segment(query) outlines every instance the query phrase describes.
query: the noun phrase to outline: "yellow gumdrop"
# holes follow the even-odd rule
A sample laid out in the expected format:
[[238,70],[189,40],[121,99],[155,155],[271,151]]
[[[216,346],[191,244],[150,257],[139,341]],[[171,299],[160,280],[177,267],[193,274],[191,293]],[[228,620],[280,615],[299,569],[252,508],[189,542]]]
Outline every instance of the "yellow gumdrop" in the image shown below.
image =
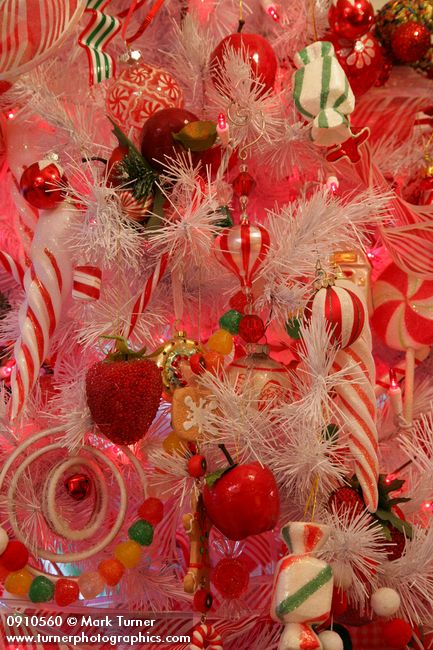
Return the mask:
[[162,445],[166,453],[173,455],[177,454],[180,455],[185,455],[187,448],[185,441],[180,438],[173,430],[167,437],[163,440]]
[[6,591],[12,594],[21,596],[25,596],[29,593],[30,586],[34,578],[34,576],[25,568],[18,571],[10,573],[6,578],[4,586]]
[[227,331],[223,329],[218,329],[209,339],[207,345],[208,348],[219,353],[223,355],[228,355],[232,351],[233,345],[233,338],[231,334]]
[[117,545],[114,550],[114,554],[117,560],[119,560],[126,568],[130,569],[136,567],[140,561],[142,550],[141,546],[136,542],[131,540],[127,540],[129,541],[122,542]]

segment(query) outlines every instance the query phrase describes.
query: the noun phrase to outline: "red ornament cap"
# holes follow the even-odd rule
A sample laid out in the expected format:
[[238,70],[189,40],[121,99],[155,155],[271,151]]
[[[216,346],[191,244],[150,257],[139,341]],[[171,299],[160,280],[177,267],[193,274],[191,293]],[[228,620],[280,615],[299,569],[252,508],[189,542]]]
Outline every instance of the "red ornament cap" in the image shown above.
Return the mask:
[[239,335],[245,342],[250,343],[256,343],[264,336],[265,330],[265,326],[262,320],[259,316],[255,315],[245,315],[241,320],[239,326]]
[[238,598],[247,590],[249,583],[249,572],[246,565],[241,559],[235,558],[224,558],[218,562],[212,573],[212,581],[219,593],[226,599],[233,599]]
[[164,507],[163,502],[159,499],[154,497],[150,497],[144,501],[138,510],[138,514],[140,518],[145,520],[154,526],[158,524],[162,521],[164,514]]

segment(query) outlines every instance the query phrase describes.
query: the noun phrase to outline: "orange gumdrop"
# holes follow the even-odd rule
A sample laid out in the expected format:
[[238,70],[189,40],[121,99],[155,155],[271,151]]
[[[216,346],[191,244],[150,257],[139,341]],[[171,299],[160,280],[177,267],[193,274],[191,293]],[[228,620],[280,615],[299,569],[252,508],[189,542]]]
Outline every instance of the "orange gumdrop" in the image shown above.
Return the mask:
[[124,565],[118,560],[114,558],[110,559],[104,560],[98,565],[98,570],[100,574],[103,578],[106,584],[110,586],[114,586],[118,584],[122,577],[125,569]]

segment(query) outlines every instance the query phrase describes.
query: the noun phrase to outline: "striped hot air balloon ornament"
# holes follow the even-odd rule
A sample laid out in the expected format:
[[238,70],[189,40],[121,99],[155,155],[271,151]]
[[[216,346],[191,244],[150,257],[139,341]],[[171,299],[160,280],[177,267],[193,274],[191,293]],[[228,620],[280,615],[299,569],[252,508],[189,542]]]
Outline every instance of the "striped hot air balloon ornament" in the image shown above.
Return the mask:
[[270,237],[268,232],[264,226],[260,224],[251,224],[246,218],[239,224],[226,229],[215,239],[214,249],[217,259],[223,266],[236,275],[240,282],[243,288],[250,288],[257,272],[262,265],[268,253],[270,244]]

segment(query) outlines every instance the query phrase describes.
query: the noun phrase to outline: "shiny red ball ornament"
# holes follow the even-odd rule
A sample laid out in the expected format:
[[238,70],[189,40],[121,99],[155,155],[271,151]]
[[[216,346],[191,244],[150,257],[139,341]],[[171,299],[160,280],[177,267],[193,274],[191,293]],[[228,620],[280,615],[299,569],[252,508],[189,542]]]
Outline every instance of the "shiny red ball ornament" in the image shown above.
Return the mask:
[[43,160],[32,164],[26,168],[21,177],[20,182],[20,192],[29,204],[39,209],[52,209],[62,202],[65,196],[65,191],[64,187],[67,181],[62,169],[58,164],[50,160]]
[[265,326],[262,319],[256,315],[245,315],[241,320],[239,324],[239,328],[238,333],[243,340],[248,343],[256,343],[264,336],[265,330]]
[[339,37],[350,40],[354,40],[368,32],[374,21],[374,10],[373,6],[369,0],[332,0],[328,15],[328,18],[331,30]]
[[194,454],[188,461],[188,471],[189,475],[195,478],[199,478],[203,477],[206,472],[207,466],[206,460],[204,456],[199,454]]
[[249,63],[253,77],[263,85],[260,95],[272,89],[274,85],[278,65],[275,53],[269,42],[261,36],[256,34],[234,33],[224,38],[215,49],[211,56],[211,76],[214,83],[218,83],[219,79],[219,72],[224,66],[224,59],[229,51],[241,52],[244,59]]
[[28,550],[23,543],[17,540],[10,540],[3,554],[0,557],[0,565],[9,571],[17,571],[23,568],[27,565],[29,556]]
[[61,578],[56,582],[55,587],[54,598],[57,605],[62,606],[67,606],[73,603],[78,600],[79,596],[79,589],[78,582],[69,579]]
[[153,497],[149,497],[143,502],[138,511],[138,514],[140,518],[145,520],[154,526],[155,526],[162,521],[164,514],[164,507],[163,503],[160,499]]
[[397,60],[403,63],[413,63],[424,57],[431,45],[431,35],[429,30],[424,24],[412,21],[401,23],[396,28],[391,39],[391,45],[393,53]]
[[197,121],[199,118],[191,112],[181,108],[169,108],[160,110],[153,114],[144,124],[141,136],[141,152],[145,159],[157,170],[162,170],[167,157],[172,158],[178,153],[185,151],[182,145],[173,139],[173,133],[177,133],[189,123]]
[[402,619],[396,618],[383,623],[382,628],[382,637],[388,648],[397,648],[395,649],[405,648],[412,638],[413,633],[410,624]]
[[204,589],[200,589],[195,592],[193,600],[193,606],[194,610],[199,612],[204,613],[208,612],[211,608],[213,603],[213,599],[212,594],[208,590]]
[[235,599],[240,597],[247,590],[249,583],[249,572],[246,565],[242,560],[235,558],[223,558],[218,563],[214,569],[211,578],[213,583],[220,594],[226,599]]
[[332,34],[327,35],[327,39],[333,43],[336,55],[347,76],[352,89],[357,98],[369,90],[376,82],[382,70],[383,62],[382,48],[378,40],[369,32],[353,42],[338,38]]
[[67,492],[70,497],[77,501],[81,501],[87,497],[91,489],[91,484],[90,480],[88,476],[82,473],[78,473],[68,477],[65,481],[65,488]]

